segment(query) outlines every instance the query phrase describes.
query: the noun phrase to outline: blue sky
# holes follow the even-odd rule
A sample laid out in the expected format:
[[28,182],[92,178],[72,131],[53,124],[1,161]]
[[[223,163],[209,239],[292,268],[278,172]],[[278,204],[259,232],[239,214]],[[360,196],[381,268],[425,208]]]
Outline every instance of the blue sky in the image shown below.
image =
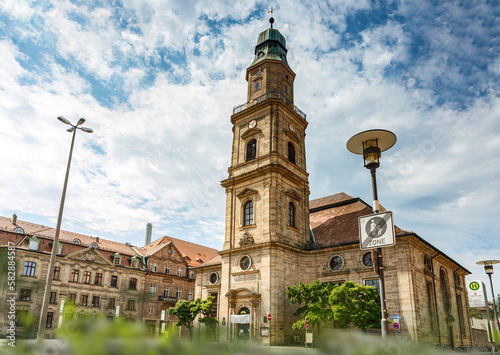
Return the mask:
[[[384,128],[395,132],[399,142],[383,156],[378,174],[380,202],[395,213],[396,225],[420,235],[473,272],[472,278],[484,278],[482,268],[474,265],[477,260],[500,257],[498,222],[500,194],[500,98],[500,6],[497,1],[291,1],[272,3],[257,1],[167,1],[163,0],[87,1],[34,1],[8,0],[0,2],[0,156],[1,162],[0,213],[7,217],[16,212],[21,220],[55,226],[70,137],[56,117],[61,115],[75,122],[82,116],[94,131],[93,135],[78,134],[62,228],[142,246],[146,223],[152,223],[154,239],[166,234],[221,249],[224,235],[225,192],[218,183],[226,177],[230,157],[232,108],[246,101],[245,69],[252,63],[257,35],[268,27],[267,8],[275,7],[275,25],[287,39],[289,65],[295,72],[295,104],[306,113],[309,123],[306,140],[311,199],[342,192],[371,201],[369,172],[363,168],[361,158],[348,152],[344,144],[354,134],[365,129]],[[495,275],[498,293],[500,283]]]

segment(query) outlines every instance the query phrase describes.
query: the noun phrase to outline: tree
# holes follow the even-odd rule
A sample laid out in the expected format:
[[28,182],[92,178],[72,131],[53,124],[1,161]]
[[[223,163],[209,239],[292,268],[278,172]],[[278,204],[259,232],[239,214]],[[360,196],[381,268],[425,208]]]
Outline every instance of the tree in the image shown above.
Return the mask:
[[212,333],[214,340],[216,339],[216,325],[218,324],[218,320],[212,316],[213,310],[212,303],[215,298],[214,296],[209,296],[206,300],[202,300],[198,297],[194,302],[197,308],[195,309],[203,316],[198,321],[203,324],[207,327],[208,331]]
[[287,297],[289,300],[290,304],[304,304],[296,310],[293,315],[302,317],[301,319],[293,324],[292,329],[304,329],[305,321],[305,317],[309,318],[310,325],[319,327],[321,323],[331,320],[333,315],[330,307],[329,298],[332,291],[336,286],[334,284],[327,282],[325,283],[317,280],[309,284],[305,284],[301,282],[297,285],[287,286]]
[[346,328],[352,323],[357,327],[364,330],[371,328],[379,328],[381,320],[381,307],[376,303],[379,299],[379,295],[375,287],[359,285],[352,282],[346,282],[332,290],[329,299],[335,324],[337,327]]
[[198,306],[192,301],[182,300],[178,300],[175,306],[168,309],[168,315],[176,315],[178,319],[176,323],[176,327],[184,326],[189,330],[190,338],[193,339],[193,328],[192,323],[200,311]]
[[473,307],[469,308],[470,317],[478,319],[482,319],[482,315],[480,311],[476,308]]

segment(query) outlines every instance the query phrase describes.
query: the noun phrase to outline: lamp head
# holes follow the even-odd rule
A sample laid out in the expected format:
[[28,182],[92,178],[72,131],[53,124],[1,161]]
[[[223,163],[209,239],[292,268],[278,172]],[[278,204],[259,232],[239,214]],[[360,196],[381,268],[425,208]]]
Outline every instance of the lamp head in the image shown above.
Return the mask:
[[77,126],[81,125],[86,121],[85,118],[80,118],[77,123]]
[[66,130],[71,133],[72,132],[76,129],[73,127]]
[[60,116],[56,118],[58,119],[58,120],[65,124],[71,125],[69,124],[71,124],[70,121],[61,116]]
[[394,133],[386,130],[369,130],[357,134],[350,138],[347,144],[347,149],[353,153],[363,155],[364,165],[367,169],[378,168],[380,163],[379,160],[382,151],[388,150],[390,148],[396,143],[396,137]]
[[87,133],[93,133],[93,130],[90,128],[84,127],[80,127],[78,128]]
[[480,265],[484,265],[484,267],[486,274],[490,275],[493,274],[493,264],[496,264],[500,263],[500,261],[498,260],[483,260],[485,261],[480,261],[475,264]]

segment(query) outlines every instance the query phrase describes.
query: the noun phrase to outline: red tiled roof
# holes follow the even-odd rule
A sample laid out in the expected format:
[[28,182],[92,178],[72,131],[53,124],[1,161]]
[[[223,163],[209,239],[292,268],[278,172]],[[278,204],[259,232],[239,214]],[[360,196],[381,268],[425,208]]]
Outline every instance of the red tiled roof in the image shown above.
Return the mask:
[[[344,193],[337,194],[310,201],[310,224],[314,235],[315,241],[311,246],[313,248],[318,248],[334,246],[344,244],[359,242],[358,218],[362,216],[372,214],[372,208],[368,205],[358,198],[353,198]],[[395,226],[396,235],[410,233]]]
[[218,251],[215,249],[167,236],[158,239],[138,250],[142,254],[146,256],[153,254],[167,244],[172,243],[185,259],[189,266],[198,266],[218,255]]
[[203,267],[215,265],[222,264],[222,258],[219,254],[217,255],[211,259],[207,261],[202,264],[198,265],[201,267]]

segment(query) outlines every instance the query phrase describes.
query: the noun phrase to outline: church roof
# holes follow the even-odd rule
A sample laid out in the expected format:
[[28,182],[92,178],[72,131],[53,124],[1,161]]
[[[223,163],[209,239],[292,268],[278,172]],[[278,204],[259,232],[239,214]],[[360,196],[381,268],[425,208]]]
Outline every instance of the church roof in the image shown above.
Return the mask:
[[[359,198],[354,198],[344,193],[340,193],[324,197],[310,201],[310,224],[314,237],[314,242],[311,246],[313,249],[353,243],[359,243],[359,239],[358,218],[373,213],[371,206],[367,204]],[[411,233],[396,226],[395,229],[396,235],[401,235]]]
[[283,62],[287,67],[288,64],[286,56],[287,52],[286,45],[286,41],[284,37],[277,29],[269,28],[259,34],[258,40],[255,49],[255,58],[250,67],[256,64],[261,62],[266,59],[278,60]]

